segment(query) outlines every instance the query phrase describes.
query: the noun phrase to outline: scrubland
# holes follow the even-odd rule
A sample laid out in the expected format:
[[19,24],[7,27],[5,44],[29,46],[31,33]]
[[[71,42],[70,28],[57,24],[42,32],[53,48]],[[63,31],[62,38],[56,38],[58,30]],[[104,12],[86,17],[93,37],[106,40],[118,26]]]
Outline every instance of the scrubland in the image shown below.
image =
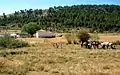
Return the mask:
[[8,49],[2,50],[0,52],[0,74],[3,75],[119,75],[120,73],[120,50],[119,48],[114,50],[110,49],[105,50],[101,49],[97,50],[93,49],[89,50],[89,49],[80,48],[80,45],[68,45],[64,44],[63,47],[64,48],[56,48],[52,46],[52,45],[48,43],[45,44],[39,44],[28,47],[15,49],[14,50],[12,49],[6,50]]
[[[37,38],[39,39],[33,38],[19,38],[19,40],[22,40],[27,42],[31,45],[28,47],[13,49],[4,49],[0,48],[0,75],[120,75],[120,46],[116,46],[116,49],[105,49],[107,50],[99,49],[88,49],[82,48],[81,49],[80,44],[74,45],[76,44],[66,44],[66,42],[65,38],[62,37],[50,39],[45,39]],[[118,39],[115,38],[114,40],[112,36],[101,35],[100,38],[100,40],[105,40],[107,38],[107,39],[108,40],[112,40],[116,41],[119,40],[119,36],[115,35]],[[52,44],[57,42],[61,42],[62,44],[62,48],[57,48],[53,46],[54,45]]]

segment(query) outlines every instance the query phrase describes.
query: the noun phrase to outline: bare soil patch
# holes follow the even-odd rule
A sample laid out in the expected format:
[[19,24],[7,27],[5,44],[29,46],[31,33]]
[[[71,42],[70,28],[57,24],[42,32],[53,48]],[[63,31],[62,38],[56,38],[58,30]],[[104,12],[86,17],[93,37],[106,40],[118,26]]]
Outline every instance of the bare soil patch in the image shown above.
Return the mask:
[[20,60],[14,60],[16,59],[10,60],[6,58],[0,57],[0,64],[7,66],[20,66],[24,64],[24,62]]
[[120,35],[100,35],[100,41],[104,41],[113,42],[119,40],[120,40]]

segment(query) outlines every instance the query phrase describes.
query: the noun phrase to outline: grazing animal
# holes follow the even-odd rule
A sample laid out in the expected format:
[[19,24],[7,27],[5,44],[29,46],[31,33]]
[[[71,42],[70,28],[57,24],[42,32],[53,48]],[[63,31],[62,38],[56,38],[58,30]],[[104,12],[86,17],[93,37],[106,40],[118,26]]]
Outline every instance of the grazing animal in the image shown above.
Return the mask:
[[97,41],[88,41],[84,42],[82,45],[81,43],[81,48],[85,47],[86,48],[91,49],[93,46],[94,49],[98,49],[99,47],[99,42]]
[[107,48],[108,50],[109,46],[112,50],[113,48],[114,50],[113,43],[109,42],[102,42],[101,45],[103,49],[106,49]]
[[12,38],[16,38],[17,36],[17,34],[13,33],[14,34],[10,34],[11,39]]
[[98,49],[99,47],[99,42],[98,41],[94,41],[93,40],[92,45],[94,49]]
[[108,47],[107,45],[107,50],[110,46],[111,49],[116,49],[113,47],[113,43],[109,42]]
[[60,38],[60,39],[55,40],[51,41],[51,45],[52,44],[54,48],[63,48],[63,45],[66,44],[66,41]]
[[81,44],[81,48],[87,48],[88,44],[87,40],[86,42],[82,42]]
[[63,46],[64,42],[58,42],[56,43],[52,43],[53,47],[56,48],[63,48]]
[[87,41],[81,44],[81,48],[84,48],[82,47],[90,49],[93,47],[95,49],[99,49],[99,45],[101,45],[102,49],[109,49],[107,48],[116,49],[113,47],[113,43],[111,42],[104,42],[100,43],[99,41]]
[[104,50],[106,45],[104,42],[103,43],[102,41],[101,45]]
[[92,47],[92,41],[88,41],[87,46],[88,49],[91,49]]

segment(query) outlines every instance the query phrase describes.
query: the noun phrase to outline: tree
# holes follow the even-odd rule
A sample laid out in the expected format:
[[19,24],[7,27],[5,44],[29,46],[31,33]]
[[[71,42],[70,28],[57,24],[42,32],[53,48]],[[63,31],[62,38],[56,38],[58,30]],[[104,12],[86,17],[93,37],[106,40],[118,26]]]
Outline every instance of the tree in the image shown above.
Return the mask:
[[6,19],[7,17],[5,13],[3,13],[3,18]]
[[63,31],[65,29],[69,29],[78,28],[82,27],[89,28],[95,31],[102,32],[108,31],[111,32],[120,32],[120,6],[118,5],[76,5],[72,6],[66,6],[62,7],[62,6],[55,7],[51,7],[48,9],[43,10],[41,9],[35,9],[37,10],[29,9],[21,10],[12,14],[6,16],[4,12],[2,16],[0,16],[0,26],[6,26],[11,27],[8,25],[17,25],[18,22],[21,25],[28,24],[26,23],[33,22],[37,23],[41,22],[41,27],[45,29],[52,28],[52,24],[55,24],[54,29],[58,28],[57,24],[59,23],[62,26],[59,26],[60,31]]
[[35,35],[36,31],[38,31],[40,29],[39,25],[38,25],[35,23],[31,22],[31,23],[26,24],[22,27],[21,31],[24,32],[26,32],[32,36],[33,36],[34,33]]

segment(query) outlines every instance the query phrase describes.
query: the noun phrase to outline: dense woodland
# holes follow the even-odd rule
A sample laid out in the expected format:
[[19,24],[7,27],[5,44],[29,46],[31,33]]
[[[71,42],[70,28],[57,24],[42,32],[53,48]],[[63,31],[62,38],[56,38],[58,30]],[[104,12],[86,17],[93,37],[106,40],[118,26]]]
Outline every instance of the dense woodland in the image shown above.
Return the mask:
[[4,12],[0,17],[0,26],[5,26],[9,28],[20,28],[24,25],[30,22],[34,22],[38,24],[40,28],[45,29],[50,29],[54,31],[63,31],[68,28],[68,29],[73,28],[78,28],[82,27],[89,28],[94,31],[95,30],[99,32],[109,31],[110,32],[120,32],[120,6],[118,5],[76,5],[72,6],[66,6],[62,7],[62,6],[55,7],[51,7],[48,9],[43,9],[45,10],[39,9],[34,9],[15,11],[15,13],[7,15]]

